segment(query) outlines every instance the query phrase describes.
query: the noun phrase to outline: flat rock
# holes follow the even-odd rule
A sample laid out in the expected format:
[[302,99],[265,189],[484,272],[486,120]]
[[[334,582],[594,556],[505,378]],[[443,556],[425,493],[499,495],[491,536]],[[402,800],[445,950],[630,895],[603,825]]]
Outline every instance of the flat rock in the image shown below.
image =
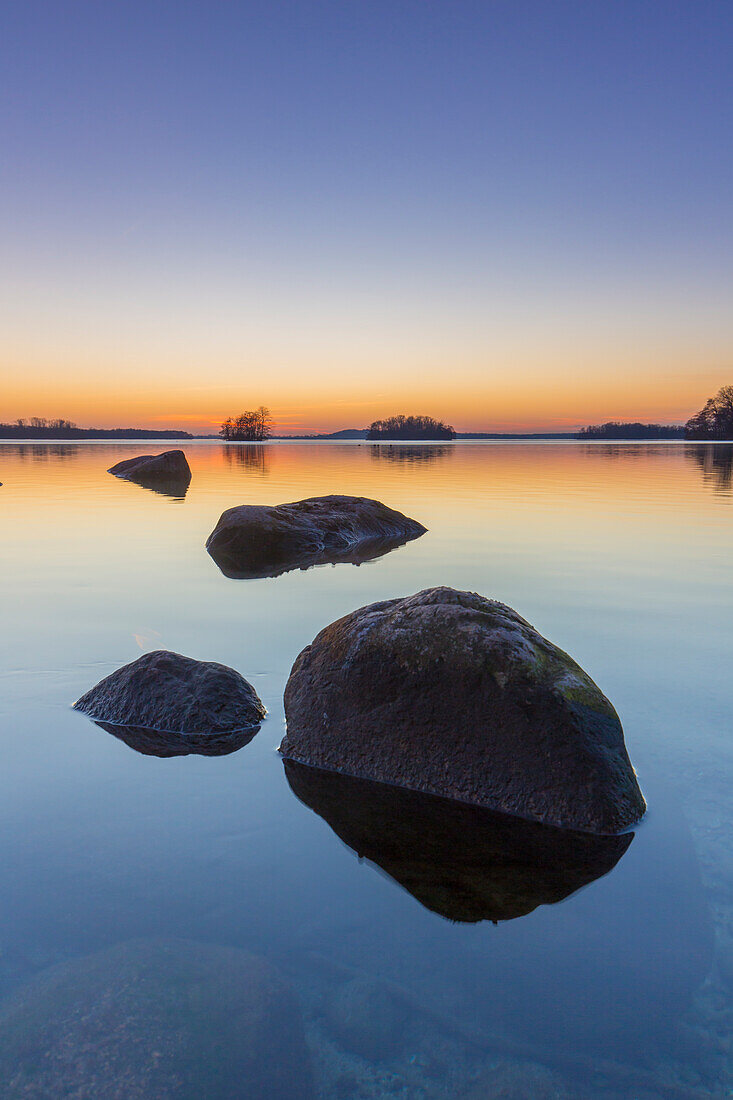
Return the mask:
[[191,471],[184,452],[179,449],[164,452],[157,455],[144,455],[120,461],[107,471],[121,478],[135,482],[145,487],[184,496],[191,479]]
[[294,795],[328,823],[338,837],[358,855],[379,867],[426,908],[453,922],[505,921],[524,916],[542,905],[557,903],[611,871],[630,846],[634,833],[600,836],[545,825],[437,796],[323,770],[285,759],[285,773]]
[[200,744],[202,736],[217,737],[258,726],[267,713],[253,687],[235,670],[218,663],[197,661],[173,652],[161,650],[147,653],[104,678],[77,701],[73,707],[100,723],[165,732],[175,735],[172,742],[180,747],[180,736],[193,738],[191,744]]
[[241,1096],[259,1100],[308,1100],[315,1094],[299,1008],[293,992],[266,961],[236,949],[172,939],[131,941],[54,967],[40,974],[6,1000],[0,1011],[0,1073],[6,1100],[47,1097],[89,1100],[111,1097],[139,1100],[204,1097],[219,1100]]
[[626,751],[622,728],[615,710],[588,675],[569,656],[545,639],[511,608],[475,593],[438,588],[364,607],[327,626],[297,658],[284,693],[287,731],[280,748],[285,757],[318,767],[456,799],[552,825],[598,833],[617,833],[640,819],[646,807]]
[[333,495],[274,506],[245,505],[225,510],[207,541],[206,549],[224,574],[236,579],[270,577],[298,568],[303,569],[322,564],[350,563],[357,564],[380,556],[424,534],[426,529],[423,525],[373,499]]

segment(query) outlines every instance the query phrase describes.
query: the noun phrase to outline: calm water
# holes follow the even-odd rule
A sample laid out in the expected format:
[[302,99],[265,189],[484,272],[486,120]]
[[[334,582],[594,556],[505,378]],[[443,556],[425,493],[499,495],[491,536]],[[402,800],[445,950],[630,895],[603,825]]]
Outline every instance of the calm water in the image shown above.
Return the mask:
[[[0,445],[0,608],[0,715],[4,762],[0,775],[0,993],[10,1006],[49,969],[130,940],[166,937],[238,948],[270,960],[293,989],[300,1003],[318,1097],[725,1097],[733,1086],[733,826],[731,822],[733,447],[687,445],[512,445],[398,446],[283,444],[256,446],[188,445],[193,480],[185,499],[171,499],[106,474],[114,461],[160,447],[135,445]],[[498,923],[450,921],[430,910],[369,859],[360,860],[322,817],[293,795],[276,749],[284,729],[282,694],[293,659],[325,624],[360,605],[440,584],[475,590],[510,604],[585,667],[617,707],[650,812],[612,871],[562,901]],[[254,684],[270,714],[254,741],[229,756],[160,758],[140,754],[70,709],[70,704],[103,676],[149,649],[162,648],[234,666]],[[278,503],[331,492],[373,496],[425,523],[428,534],[372,563],[318,568],[263,580],[227,580],[203,548],[222,510],[239,503]],[[247,1086],[223,1088],[207,1063],[199,1096],[252,1095]],[[138,1096],[95,1079],[77,1096]],[[65,1070],[48,1094],[25,1080],[12,1095],[66,1095]],[[39,1011],[54,1012],[53,999],[41,994],[26,1046],[31,1064]],[[78,1030],[67,1043],[66,1057],[78,1067]]]

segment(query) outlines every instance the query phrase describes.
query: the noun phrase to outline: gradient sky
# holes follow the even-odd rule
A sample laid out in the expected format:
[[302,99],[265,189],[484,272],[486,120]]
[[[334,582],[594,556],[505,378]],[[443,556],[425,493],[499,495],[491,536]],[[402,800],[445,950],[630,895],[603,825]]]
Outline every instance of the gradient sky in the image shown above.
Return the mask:
[[555,429],[611,418],[684,421],[722,384],[733,382],[733,90],[733,6],[723,0],[580,0],[573,2],[370,0],[243,2],[19,0],[5,4],[0,39],[0,221],[3,257],[0,293],[0,419],[57,414],[87,425],[144,425],[214,431],[225,416],[262,403],[270,405],[280,431],[331,430],[401,411],[436,414],[463,430]]

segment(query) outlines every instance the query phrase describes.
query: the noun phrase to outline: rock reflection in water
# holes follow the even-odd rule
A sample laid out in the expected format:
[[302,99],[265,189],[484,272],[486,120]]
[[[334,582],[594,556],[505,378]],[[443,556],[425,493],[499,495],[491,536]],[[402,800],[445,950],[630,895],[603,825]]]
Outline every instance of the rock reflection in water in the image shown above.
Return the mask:
[[295,555],[291,558],[266,558],[254,547],[251,554],[227,552],[207,545],[208,552],[224,576],[232,580],[273,578],[295,570],[305,570],[322,565],[352,564],[357,566],[380,558],[411,541],[409,537],[400,538],[363,540],[356,546],[340,549],[331,548]]
[[612,870],[631,844],[633,833],[611,836],[598,836],[538,824],[482,808],[284,760],[285,772],[292,791],[300,801],[321,816],[350,848],[382,869],[429,910],[455,922],[504,921],[527,915],[540,905],[557,903]]
[[140,754],[165,758],[187,755],[216,756],[229,755],[249,744],[259,730],[260,725],[225,734],[188,734],[177,732],[166,732],[143,727],[119,725],[97,721],[95,724],[125,743]]

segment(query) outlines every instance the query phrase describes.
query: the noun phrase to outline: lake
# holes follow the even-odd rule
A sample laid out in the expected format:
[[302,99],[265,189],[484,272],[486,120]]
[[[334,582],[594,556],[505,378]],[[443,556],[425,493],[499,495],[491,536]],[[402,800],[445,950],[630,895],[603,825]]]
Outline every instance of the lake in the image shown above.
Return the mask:
[[[115,443],[0,444],[1,726],[3,765],[0,775],[0,1068],[10,1096],[183,1096],[454,1097],[726,1097],[733,1087],[733,828],[731,817],[733,446],[660,444],[184,444],[194,477],[184,499],[150,491],[105,472],[116,461],[172,445]],[[509,604],[586,669],[616,707],[649,809],[630,837],[556,897],[531,871],[534,840],[490,824],[477,830],[435,805],[389,804],[352,788],[321,788],[286,770],[276,750],[284,734],[283,692],[293,660],[323,626],[359,606],[438,585],[474,590]],[[270,714],[255,737],[228,755],[159,757],[142,753],[70,709],[74,700],[114,669],[155,648],[234,666],[254,685]],[[247,503],[275,504],[332,492],[374,497],[424,523],[427,534],[371,562],[319,567],[266,579],[230,580],[206,552],[203,544],[224,508]],[[483,867],[503,901],[496,911],[470,912],[450,886],[451,867],[469,863],[486,839],[492,854]],[[269,1024],[254,1035],[241,1004],[250,1060],[237,1063],[238,1024],[215,1014],[264,981]],[[161,1047],[144,1055],[145,996],[155,984]],[[517,841],[530,856],[530,873],[518,898],[514,863],[502,857]],[[186,1062],[179,1078],[155,1069],[169,1057]],[[431,874],[440,863],[440,892],[410,876]],[[121,1035],[99,1055],[97,1035]],[[251,955],[268,965],[253,979]]]

